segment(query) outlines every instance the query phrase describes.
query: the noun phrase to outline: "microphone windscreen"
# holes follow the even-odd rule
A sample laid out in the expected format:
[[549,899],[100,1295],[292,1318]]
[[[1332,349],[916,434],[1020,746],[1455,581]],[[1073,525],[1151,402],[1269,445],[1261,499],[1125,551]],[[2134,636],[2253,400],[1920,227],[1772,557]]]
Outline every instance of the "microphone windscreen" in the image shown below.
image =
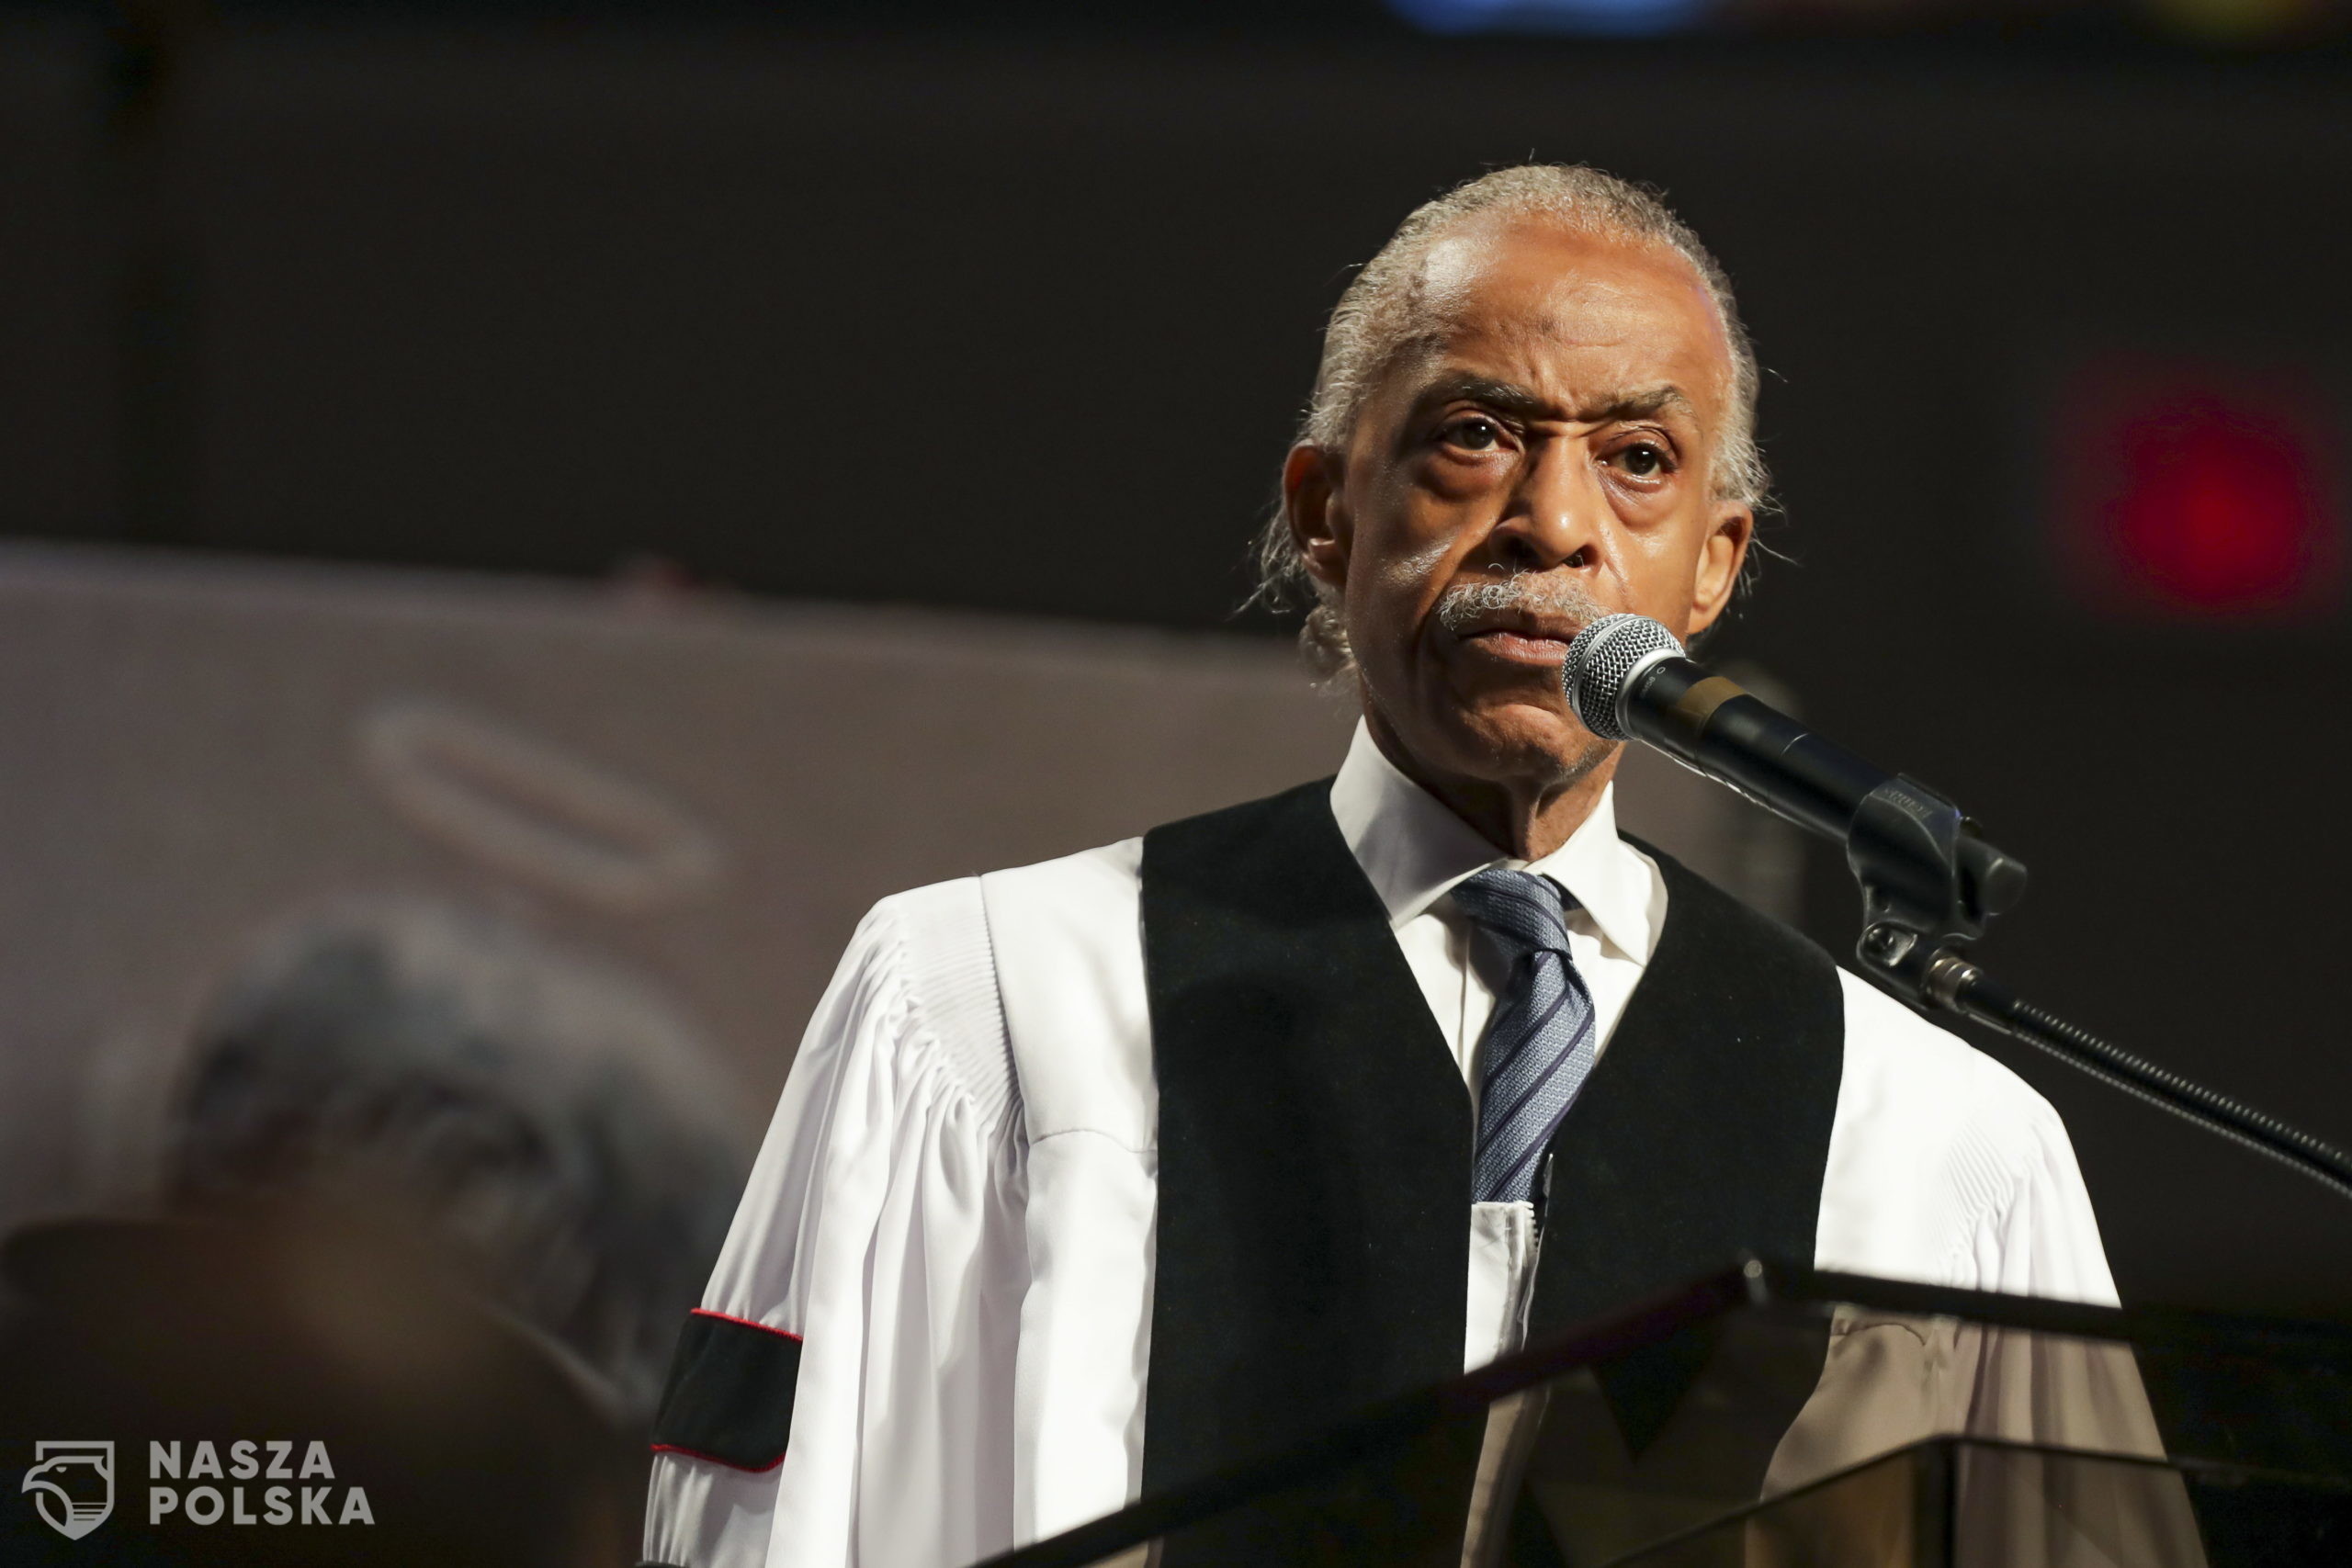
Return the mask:
[[1574,639],[1563,663],[1563,679],[1569,704],[1585,728],[1602,739],[1622,741],[1634,738],[1625,719],[1624,700],[1632,677],[1661,657],[1685,657],[1685,648],[1664,625],[1637,614],[1623,613],[1607,615],[1586,626]]

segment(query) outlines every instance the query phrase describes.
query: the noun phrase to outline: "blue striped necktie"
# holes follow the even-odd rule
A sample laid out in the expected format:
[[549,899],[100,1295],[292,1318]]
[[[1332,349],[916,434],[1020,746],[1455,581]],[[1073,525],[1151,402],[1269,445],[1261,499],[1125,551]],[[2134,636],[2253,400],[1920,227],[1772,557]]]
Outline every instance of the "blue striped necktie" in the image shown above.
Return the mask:
[[1537,874],[1495,867],[1477,873],[1452,888],[1458,908],[1498,942],[1510,960],[1510,978],[1499,993],[1485,1038],[1480,1066],[1480,1099],[1473,1192],[1476,1202],[1531,1200],[1544,1152],[1592,1066],[1598,1047],[1595,1011],[1589,994],[1570,956],[1564,914],[1575,903],[1557,884]]

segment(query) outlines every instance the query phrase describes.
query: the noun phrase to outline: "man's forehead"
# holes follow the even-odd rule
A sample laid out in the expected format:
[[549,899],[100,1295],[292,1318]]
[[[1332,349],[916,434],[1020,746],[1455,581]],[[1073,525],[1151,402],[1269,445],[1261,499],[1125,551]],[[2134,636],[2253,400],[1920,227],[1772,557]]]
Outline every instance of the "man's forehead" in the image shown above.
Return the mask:
[[1416,348],[1398,364],[1416,400],[1441,377],[1482,377],[1583,401],[1633,401],[1671,388],[1684,407],[1714,400],[1727,391],[1733,370],[1730,347],[1706,288],[1687,259],[1655,243],[1544,225],[1477,226],[1437,241],[1428,255],[1416,301],[1420,319],[1408,336]]

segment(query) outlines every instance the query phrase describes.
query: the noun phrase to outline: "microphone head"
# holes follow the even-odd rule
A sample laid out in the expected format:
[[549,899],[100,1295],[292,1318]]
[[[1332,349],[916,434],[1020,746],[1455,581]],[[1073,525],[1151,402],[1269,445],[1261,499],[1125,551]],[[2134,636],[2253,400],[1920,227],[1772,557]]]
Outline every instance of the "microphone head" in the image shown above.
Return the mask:
[[1581,723],[1598,738],[1617,742],[1633,739],[1624,707],[1635,677],[1661,659],[1687,657],[1683,645],[1661,623],[1637,615],[1621,612],[1589,623],[1576,636],[1564,660],[1563,676],[1567,699]]

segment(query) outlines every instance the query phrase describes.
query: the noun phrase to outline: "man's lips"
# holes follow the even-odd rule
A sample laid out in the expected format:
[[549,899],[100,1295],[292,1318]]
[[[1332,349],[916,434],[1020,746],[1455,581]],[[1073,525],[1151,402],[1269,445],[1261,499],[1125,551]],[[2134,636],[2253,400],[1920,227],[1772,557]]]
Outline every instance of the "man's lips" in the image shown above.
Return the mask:
[[1551,623],[1511,620],[1462,633],[1461,641],[1488,656],[1514,663],[1557,666],[1563,663],[1577,628],[1570,626]]
[[1514,662],[1558,666],[1565,661],[1569,644],[1568,640],[1556,637],[1500,630],[1475,634],[1464,639],[1468,644],[1493,657]]

